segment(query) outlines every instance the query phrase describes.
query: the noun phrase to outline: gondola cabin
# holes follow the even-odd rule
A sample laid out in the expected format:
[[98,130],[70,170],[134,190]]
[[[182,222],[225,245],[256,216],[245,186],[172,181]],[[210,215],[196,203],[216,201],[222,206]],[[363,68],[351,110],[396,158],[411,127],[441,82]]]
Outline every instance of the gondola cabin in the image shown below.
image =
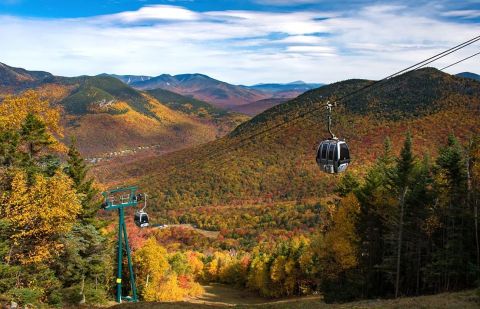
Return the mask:
[[323,172],[334,174],[344,172],[347,168],[350,162],[350,155],[348,146],[346,142],[339,140],[335,138],[322,141],[318,147],[317,152],[316,161]]
[[141,210],[140,211],[136,211],[134,217],[134,221],[137,226],[142,228],[150,226],[149,225],[149,219],[148,215],[145,211]]

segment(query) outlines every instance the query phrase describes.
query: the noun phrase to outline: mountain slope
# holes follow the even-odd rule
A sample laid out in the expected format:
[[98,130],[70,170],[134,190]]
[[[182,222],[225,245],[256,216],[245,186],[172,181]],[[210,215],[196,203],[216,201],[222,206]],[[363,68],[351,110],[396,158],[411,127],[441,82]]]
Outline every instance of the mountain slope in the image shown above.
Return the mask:
[[69,136],[76,136],[80,150],[85,156],[95,156],[128,150],[137,150],[146,146],[153,148],[160,152],[167,152],[204,143],[228,132],[239,123],[218,126],[212,121],[202,120],[182,112],[171,109],[153,97],[132,88],[116,78],[103,74],[98,76],[64,77],[55,76],[46,72],[28,71],[24,69],[10,67],[4,64],[0,66],[0,97],[9,94],[17,94],[27,89],[34,89],[45,99],[62,108],[62,121],[65,128],[65,142],[69,142]]
[[257,90],[253,90],[246,87],[233,85],[214,79],[202,74],[184,74],[172,76],[173,75],[164,74],[144,81],[133,82],[132,86],[138,89],[144,90],[148,90],[160,88],[184,95],[191,96],[197,99],[209,102],[219,107],[225,107],[245,104],[251,102],[266,98],[269,96]]
[[184,96],[170,91],[158,88],[153,90],[148,90],[147,93],[170,108],[200,119],[212,121],[219,129],[219,136],[222,136],[230,132],[241,123],[247,121],[250,117],[245,115],[232,112],[216,107],[206,102],[189,97]]
[[[131,177],[153,195],[153,207],[174,208],[213,204],[227,204],[249,200],[290,200],[318,198],[330,191],[338,177],[321,173],[315,163],[315,148],[319,140],[327,137],[324,101],[359,89],[373,82],[364,80],[348,80],[309,91],[293,100],[270,109],[241,125],[233,132],[224,138],[196,148],[171,154],[164,157],[143,161],[123,169],[122,177]],[[454,132],[461,140],[480,133],[480,83],[446,74],[434,69],[423,69],[397,77],[385,86],[371,89],[363,94],[353,97],[336,108],[334,112],[334,132],[349,143],[353,159],[350,171],[361,174],[381,152],[384,138],[388,136],[394,141],[394,148],[397,152],[406,133],[409,129],[414,137],[414,150],[420,158],[426,153],[435,154],[437,147],[446,141],[448,134]],[[283,122],[314,109],[318,111],[283,126]],[[261,134],[253,138],[249,138],[267,128],[275,128],[267,134]],[[111,179],[112,175],[106,173],[99,175],[103,180]]]
[[25,89],[29,87],[33,87],[39,85],[43,82],[47,82],[53,79],[53,75],[47,72],[39,71],[28,71],[24,69],[11,67],[5,64],[0,63],[0,92],[4,92],[11,93],[18,89]]
[[285,102],[289,100],[285,98],[271,98],[269,99],[265,99],[257,101],[247,104],[239,106],[232,107],[230,110],[248,115],[253,116],[257,115],[268,109]]
[[63,106],[65,111],[66,127],[67,135],[76,135],[79,147],[85,155],[91,155],[129,149],[133,149],[147,145],[156,147],[161,151],[171,151],[201,143],[214,139],[217,134],[216,128],[211,124],[199,121],[187,115],[175,111],[162,104],[153,97],[135,90],[117,79],[109,76],[93,76],[95,77],[57,78],[57,82],[74,88],[59,104]]

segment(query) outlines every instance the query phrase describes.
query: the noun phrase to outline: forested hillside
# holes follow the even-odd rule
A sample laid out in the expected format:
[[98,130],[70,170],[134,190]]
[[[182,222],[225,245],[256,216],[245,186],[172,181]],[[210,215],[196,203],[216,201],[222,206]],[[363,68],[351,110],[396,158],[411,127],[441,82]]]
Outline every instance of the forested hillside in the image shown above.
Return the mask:
[[[291,200],[322,196],[330,191],[337,178],[319,172],[314,159],[316,145],[323,138],[327,138],[324,104],[328,99],[332,100],[371,83],[364,80],[348,80],[310,91],[294,100],[277,106],[257,116],[240,126],[227,137],[197,148],[141,163],[124,170],[119,176],[134,178],[154,194],[156,208],[174,208],[216,204],[227,204],[244,200]],[[435,156],[438,148],[452,132],[464,143],[479,131],[478,116],[480,83],[468,79],[458,78],[429,68],[401,75],[385,86],[375,88],[341,103],[334,111],[334,132],[349,143],[353,158],[350,171],[363,176],[366,167],[370,166],[381,153],[384,139],[388,137],[394,141],[401,140],[407,131],[411,131],[415,141],[414,152],[421,156],[428,154]],[[247,137],[277,125],[313,109],[319,111],[251,139]],[[112,179],[113,175],[99,171],[102,179]],[[401,145],[397,143],[393,146],[397,152]]]
[[96,77],[58,78],[61,84],[73,89],[59,103],[66,111],[65,124],[67,134],[77,136],[79,147],[85,155],[92,155],[153,145],[160,150],[167,151],[175,150],[211,140],[216,137],[217,131],[213,123],[204,122],[183,113],[178,113],[148,94],[142,93],[126,85],[113,77],[103,76]]

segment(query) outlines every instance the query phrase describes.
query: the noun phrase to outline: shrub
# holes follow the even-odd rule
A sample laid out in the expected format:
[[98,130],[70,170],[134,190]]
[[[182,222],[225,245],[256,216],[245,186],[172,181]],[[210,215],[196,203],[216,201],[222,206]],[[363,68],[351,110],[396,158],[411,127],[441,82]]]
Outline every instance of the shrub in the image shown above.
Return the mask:
[[8,294],[12,300],[20,304],[20,305],[24,305],[28,304],[37,305],[39,304],[41,299],[44,295],[44,291],[40,289],[22,288],[14,288],[16,289],[11,289]]

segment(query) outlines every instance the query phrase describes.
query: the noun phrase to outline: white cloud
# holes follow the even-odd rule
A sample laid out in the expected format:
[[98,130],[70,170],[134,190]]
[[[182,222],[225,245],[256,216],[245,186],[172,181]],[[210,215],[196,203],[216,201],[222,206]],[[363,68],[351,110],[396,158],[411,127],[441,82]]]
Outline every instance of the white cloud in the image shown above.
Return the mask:
[[[194,12],[178,6],[149,6],[136,11],[88,18],[66,19],[34,19],[0,16],[0,62],[29,69],[44,70],[60,75],[98,74],[104,72],[124,74],[157,75],[163,73],[177,74],[191,72],[200,72],[228,82],[246,84],[274,81],[285,82],[299,79],[314,82],[331,82],[355,77],[376,79],[414,63],[475,36],[480,32],[480,25],[475,23],[457,23],[420,15],[399,6],[371,6],[345,16],[342,12],[303,12],[283,13],[246,11]],[[472,47],[438,62],[437,66],[441,67],[477,51]],[[477,71],[469,60],[450,71]]]
[[306,4],[316,3],[319,1],[317,0],[254,0],[254,2],[261,4],[269,5],[286,6],[293,6],[297,5]]
[[448,11],[443,13],[442,15],[448,17],[459,17],[467,19],[474,18],[479,18],[480,16],[480,10],[454,10],[452,11]]
[[169,20],[196,20],[199,18],[199,14],[181,7],[172,6],[168,5],[155,5],[153,6],[147,6],[143,7],[136,11],[131,11],[123,12],[106,16],[106,20],[116,20],[129,23],[132,22],[150,21]]

